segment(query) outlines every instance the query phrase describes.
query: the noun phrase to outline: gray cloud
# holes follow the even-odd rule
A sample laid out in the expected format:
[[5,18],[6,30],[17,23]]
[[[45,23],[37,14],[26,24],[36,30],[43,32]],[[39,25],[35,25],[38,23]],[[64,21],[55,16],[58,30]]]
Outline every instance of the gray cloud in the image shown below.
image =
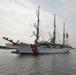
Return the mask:
[[53,27],[53,14],[56,13],[57,15],[57,30],[59,35],[62,35],[62,29],[63,21],[67,22],[66,23],[66,32],[69,32],[69,36],[71,36],[69,38],[71,42],[72,45],[75,46],[76,46],[76,43],[74,39],[76,38],[76,35],[74,34],[76,31],[75,26],[76,28],[75,18],[76,14],[74,13],[76,13],[75,8],[76,1],[74,0],[40,0],[42,1],[36,0],[0,0],[0,39],[1,41],[2,39],[1,44],[6,42],[1,38],[1,37],[6,36],[7,36],[14,39],[15,41],[19,39],[20,41],[24,41],[29,43],[34,42],[32,41],[36,38],[34,37],[30,38],[30,35],[32,35],[32,31],[35,31],[35,27],[34,29],[33,25],[36,21],[36,15],[35,15],[38,4],[39,5],[41,6],[40,15],[40,34],[42,34],[42,36],[46,37],[47,35],[46,41],[49,37],[48,33],[49,31],[52,35]]

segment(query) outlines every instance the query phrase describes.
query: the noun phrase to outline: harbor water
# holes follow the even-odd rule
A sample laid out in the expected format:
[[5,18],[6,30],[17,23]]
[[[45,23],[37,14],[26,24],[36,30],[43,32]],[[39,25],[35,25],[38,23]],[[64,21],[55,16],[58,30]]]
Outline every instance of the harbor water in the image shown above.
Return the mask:
[[12,50],[8,49],[4,50],[6,49],[0,49],[0,75],[76,75],[76,49],[72,49],[69,53],[61,54],[40,54],[36,55],[30,54],[21,54],[23,55],[11,53]]

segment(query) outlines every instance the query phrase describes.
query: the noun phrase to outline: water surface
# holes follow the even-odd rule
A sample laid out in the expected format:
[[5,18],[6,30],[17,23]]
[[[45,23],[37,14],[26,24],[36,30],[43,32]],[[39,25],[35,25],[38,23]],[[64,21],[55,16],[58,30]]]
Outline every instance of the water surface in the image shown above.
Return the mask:
[[60,54],[41,54],[37,55],[29,54],[22,54],[24,55],[15,54],[11,53],[11,50],[0,49],[0,75],[76,75],[76,50],[74,49],[69,52],[70,53]]

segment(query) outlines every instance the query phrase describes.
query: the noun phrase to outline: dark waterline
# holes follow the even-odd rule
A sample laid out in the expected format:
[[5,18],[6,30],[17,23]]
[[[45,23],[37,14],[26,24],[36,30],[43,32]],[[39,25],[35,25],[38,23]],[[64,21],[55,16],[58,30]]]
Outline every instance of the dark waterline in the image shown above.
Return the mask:
[[11,50],[6,50],[0,49],[0,75],[76,75],[76,50],[74,49],[69,52],[70,53],[60,54],[41,54],[37,55],[29,54],[25,54],[21,55],[17,54],[13,54],[12,55]]

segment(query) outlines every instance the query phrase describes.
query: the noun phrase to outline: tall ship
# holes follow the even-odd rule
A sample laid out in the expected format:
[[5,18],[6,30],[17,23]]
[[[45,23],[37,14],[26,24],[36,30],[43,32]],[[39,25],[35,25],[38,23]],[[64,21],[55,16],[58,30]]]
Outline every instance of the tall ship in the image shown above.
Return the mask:
[[[36,14],[37,16],[37,24],[34,25],[34,26],[36,29],[36,34],[34,31],[33,33],[36,37],[35,42],[34,40],[34,44],[30,44],[22,43],[17,44],[16,48],[16,52],[21,54],[24,53],[32,53],[36,54],[41,53],[68,53],[71,49],[73,47],[66,45],[65,44],[65,23],[63,26],[63,44],[57,44],[56,41],[56,25],[55,21],[56,15],[54,15],[54,27],[53,36],[50,40],[49,38],[50,42],[46,41],[40,41],[39,43],[39,25],[40,21],[39,17],[40,13],[40,8],[39,6]],[[68,38],[68,33],[67,36]]]

